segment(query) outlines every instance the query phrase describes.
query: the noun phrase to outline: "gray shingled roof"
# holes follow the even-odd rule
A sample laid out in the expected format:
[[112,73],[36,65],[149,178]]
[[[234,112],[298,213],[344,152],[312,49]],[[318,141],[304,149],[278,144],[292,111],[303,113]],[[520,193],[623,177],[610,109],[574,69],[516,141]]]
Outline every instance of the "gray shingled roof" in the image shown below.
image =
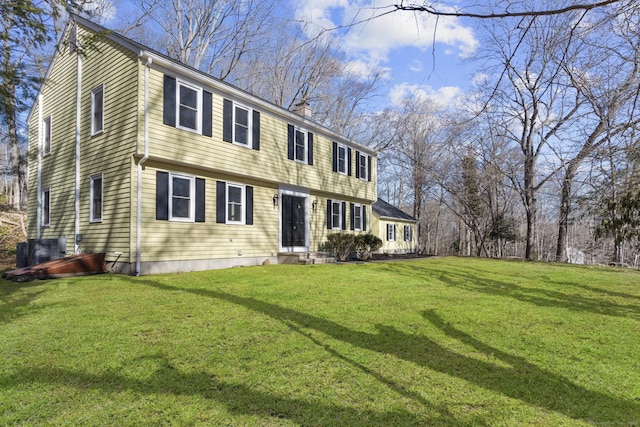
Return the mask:
[[387,218],[398,219],[408,221],[416,221],[415,218],[392,205],[382,199],[378,198],[378,200],[372,204],[373,213],[382,218]]

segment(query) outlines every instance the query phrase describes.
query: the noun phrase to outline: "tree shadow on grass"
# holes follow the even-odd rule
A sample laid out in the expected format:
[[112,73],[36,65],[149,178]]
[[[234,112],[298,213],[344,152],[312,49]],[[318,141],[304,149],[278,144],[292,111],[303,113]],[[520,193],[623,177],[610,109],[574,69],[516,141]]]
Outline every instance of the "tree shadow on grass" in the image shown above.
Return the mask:
[[565,377],[539,367],[518,356],[512,355],[487,345],[469,335],[450,326],[432,311],[423,312],[424,317],[448,336],[474,348],[479,352],[491,358],[498,358],[504,364],[497,364],[460,354],[445,347],[424,335],[409,334],[387,325],[375,325],[378,332],[374,334],[352,330],[333,321],[252,298],[239,296],[210,289],[179,288],[147,280],[140,280],[135,283],[141,283],[160,289],[174,291],[179,290],[238,305],[280,321],[320,332],[340,341],[368,350],[392,355],[409,362],[462,379],[478,386],[524,402],[580,420],[610,422],[602,417],[601,408],[606,408],[612,413],[616,413],[620,420],[635,420],[640,412],[640,403],[612,396],[584,388]]
[[[539,287],[531,287],[519,285],[510,281],[482,278],[488,271],[469,267],[465,267],[454,271],[430,266],[426,268],[420,265],[396,264],[381,267],[390,270],[397,274],[405,275],[412,278],[421,277],[437,279],[447,285],[468,291],[511,298],[523,302],[545,307],[551,307],[567,309],[573,311],[580,311],[603,315],[640,320],[640,304],[636,303],[623,304],[612,302],[606,299],[581,295],[579,294],[552,289],[543,289]],[[584,287],[585,286],[567,281],[566,286]],[[547,282],[557,287],[562,285],[556,282]]]
[[[432,418],[421,417],[404,410],[394,410],[382,412],[328,404],[310,400],[286,397],[253,389],[245,385],[225,382],[208,372],[184,372],[174,366],[166,356],[156,354],[142,359],[150,359],[157,367],[153,374],[143,379],[127,377],[112,370],[96,374],[55,367],[40,367],[21,370],[17,373],[0,377],[0,384],[32,384],[71,387],[83,390],[95,389],[108,393],[120,393],[126,391],[146,395],[176,395],[199,396],[223,404],[230,414],[256,416],[266,419],[270,418],[291,420],[298,425],[319,425],[382,426],[461,425],[457,420],[444,416],[437,415]],[[180,421],[168,419],[155,406],[152,413],[158,418],[148,419],[144,423],[172,424]],[[149,360],[136,359],[132,363],[148,363]],[[169,414],[174,413],[176,408],[166,408]],[[139,411],[144,414],[144,407]]]
[[17,319],[25,315],[32,315],[36,309],[41,310],[46,307],[45,305],[31,306],[27,308],[31,303],[39,298],[41,294],[45,293],[48,290],[43,288],[39,290],[29,289],[39,287],[42,283],[35,282],[25,283],[21,283],[0,279],[0,324],[7,323]]

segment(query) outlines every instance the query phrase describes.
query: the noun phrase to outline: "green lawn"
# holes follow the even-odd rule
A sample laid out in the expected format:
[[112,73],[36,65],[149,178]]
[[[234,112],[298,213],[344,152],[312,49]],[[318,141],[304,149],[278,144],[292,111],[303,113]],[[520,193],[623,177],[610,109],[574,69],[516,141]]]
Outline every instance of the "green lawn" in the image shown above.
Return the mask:
[[389,263],[303,266],[274,265],[185,274],[138,277],[107,275],[26,283],[0,282],[0,425],[179,425],[288,426],[577,425],[640,426],[640,275],[637,271],[477,259],[443,258]]

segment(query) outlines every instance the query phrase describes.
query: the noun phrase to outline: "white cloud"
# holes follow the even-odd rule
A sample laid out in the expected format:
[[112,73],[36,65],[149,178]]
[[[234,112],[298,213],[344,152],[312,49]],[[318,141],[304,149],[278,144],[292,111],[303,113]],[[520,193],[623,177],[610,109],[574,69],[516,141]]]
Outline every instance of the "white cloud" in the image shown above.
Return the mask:
[[[311,31],[318,31],[319,27],[327,29],[340,27],[347,29],[339,34],[341,45],[349,54],[359,56],[375,63],[387,62],[390,51],[407,47],[413,47],[424,50],[430,48],[434,41],[446,45],[450,53],[465,57],[473,52],[478,43],[470,27],[466,27],[456,18],[442,17],[438,20],[426,13],[418,12],[414,13],[400,11],[391,13],[368,20],[384,11],[394,10],[390,6],[397,3],[393,0],[310,0],[296,5],[296,18],[306,22],[314,23],[315,28]],[[367,21],[351,27],[350,24]],[[444,10],[444,6],[439,7]]]
[[418,85],[403,83],[393,87],[389,93],[389,97],[392,104],[396,106],[401,106],[404,99],[408,97],[413,97],[424,100],[432,100],[443,106],[451,105],[455,105],[461,102],[462,91],[459,87],[451,86],[446,86],[436,89],[426,85]]

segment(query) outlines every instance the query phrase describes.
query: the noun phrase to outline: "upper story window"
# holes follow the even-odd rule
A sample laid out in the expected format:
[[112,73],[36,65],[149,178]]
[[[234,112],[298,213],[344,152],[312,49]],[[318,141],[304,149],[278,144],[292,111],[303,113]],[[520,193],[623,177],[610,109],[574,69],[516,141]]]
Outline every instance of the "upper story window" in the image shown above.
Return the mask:
[[43,121],[43,140],[42,155],[46,155],[50,154],[51,150],[52,134],[52,117],[48,115]]
[[180,79],[165,75],[164,80],[163,107],[163,123],[172,126],[182,129],[202,134],[208,136],[212,136],[212,94],[204,90],[200,87]]
[[242,146],[259,150],[260,148],[260,113],[246,106],[239,104],[224,98],[223,107],[223,141],[230,142]]
[[100,133],[103,131],[104,111],[104,85],[102,84],[92,90],[91,95],[91,135],[95,135]]
[[333,154],[332,171],[351,176],[351,159],[352,155],[351,153],[351,149],[343,144],[340,144],[336,142],[333,142]]
[[103,174],[97,174],[90,177],[90,222],[102,222],[103,202]]
[[313,165],[313,143],[314,135],[306,130],[293,125],[288,125],[288,159],[293,160],[311,165]]
[[156,176],[156,219],[183,222],[205,222],[205,180],[188,175],[177,173],[157,171]]
[[356,177],[365,180],[371,181],[371,157],[364,154],[356,150]]
[[176,104],[177,127],[199,133],[201,130],[201,116],[200,112],[202,107],[202,89],[178,80],[177,83],[177,94],[178,101]]

